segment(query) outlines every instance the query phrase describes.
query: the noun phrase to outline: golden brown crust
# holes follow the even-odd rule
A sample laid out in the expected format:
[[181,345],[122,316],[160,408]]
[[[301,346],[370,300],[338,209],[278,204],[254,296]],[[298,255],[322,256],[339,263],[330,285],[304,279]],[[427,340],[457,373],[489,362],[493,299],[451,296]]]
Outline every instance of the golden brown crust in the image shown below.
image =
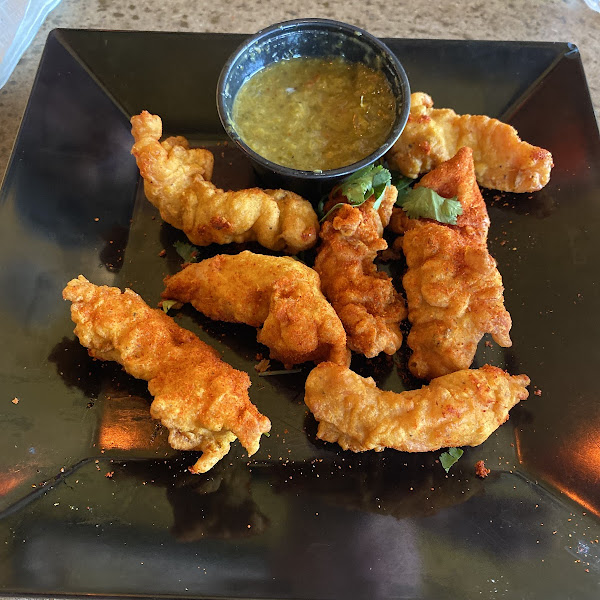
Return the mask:
[[283,190],[265,190],[254,188],[235,191],[223,191],[209,181],[212,171],[212,154],[207,150],[189,150],[185,138],[170,138],[161,144],[159,140],[162,134],[162,123],[159,117],[144,111],[139,115],[132,117],[132,132],[135,142],[132,149],[144,181],[144,190],[149,201],[158,208],[163,219],[175,227],[184,231],[192,243],[203,247],[212,243],[223,244],[237,242],[256,241],[269,249],[295,253],[312,247],[317,242],[318,219],[310,203],[296,194]]
[[394,354],[401,345],[402,337],[399,325],[406,315],[406,310],[402,299],[395,289],[389,276],[377,270],[374,262],[378,252],[387,248],[387,244],[383,238],[383,228],[388,222],[397,194],[396,188],[390,185],[378,211],[373,208],[373,200],[369,200],[358,208],[346,204],[341,207],[323,224],[321,232],[322,243],[318,250],[314,268],[319,273],[324,294],[331,303],[342,321],[348,337],[348,348],[372,358],[382,352]]
[[520,193],[537,191],[548,183],[553,162],[551,152],[520,140],[517,131],[511,126],[493,118],[475,115],[457,115],[452,109],[434,109],[431,97],[421,91],[411,94],[411,106],[409,119],[402,134],[387,156],[390,166],[398,169],[406,176],[414,178],[431,170],[455,155],[459,148],[467,146],[473,149],[477,181],[482,187]]
[[199,311],[216,320],[245,323],[260,328],[257,340],[271,348],[270,357],[290,366],[308,361],[320,362],[326,360],[345,365],[349,364],[349,353],[346,347],[346,335],[342,325],[334,310],[321,293],[319,277],[315,271],[302,263],[289,257],[268,256],[245,251],[237,255],[220,255],[189,266],[166,280],[166,288],[161,297],[190,303]]
[[134,291],[105,286],[96,286],[81,276],[69,282],[63,291],[63,298],[72,302],[71,311],[72,320],[76,323],[75,332],[81,343],[93,358],[116,361],[132,376],[148,381],[149,392],[155,397],[150,409],[153,417],[160,420],[170,431],[169,442],[174,449],[201,450],[203,455],[190,470],[195,473],[207,471],[228,452],[230,443],[238,438],[251,456],[258,448],[261,435],[270,430],[270,421],[257,410],[248,397],[249,378],[247,374],[236,370],[221,360],[217,352],[190,332],[178,326],[162,311],[150,308]]
[[528,397],[527,386],[530,379],[525,375],[511,376],[502,370],[488,365],[476,370],[463,370],[433,380],[421,389],[399,393],[379,390],[372,378],[363,378],[349,369],[330,363],[321,363],[308,375],[305,392],[305,402],[319,423],[317,436],[325,441],[338,443],[343,449],[358,452],[370,450],[380,451],[387,447],[406,452],[425,452],[447,447],[474,446],[481,444],[507,419],[509,410],[520,401]]
[[406,342],[413,352],[409,362],[410,371],[417,377],[429,379],[467,368],[471,365],[480,339],[486,333],[491,333],[495,341],[506,348],[511,345],[510,335],[511,317],[504,307],[502,279],[495,262],[487,250],[487,234],[489,223],[486,207],[475,180],[470,148],[462,148],[456,156],[423,177],[419,185],[432,188],[444,197],[457,196],[463,208],[463,214],[458,218],[456,227],[429,220],[408,218],[404,213],[393,218],[390,226],[405,233],[401,243],[408,267],[403,282],[407,298],[409,320],[412,326]]

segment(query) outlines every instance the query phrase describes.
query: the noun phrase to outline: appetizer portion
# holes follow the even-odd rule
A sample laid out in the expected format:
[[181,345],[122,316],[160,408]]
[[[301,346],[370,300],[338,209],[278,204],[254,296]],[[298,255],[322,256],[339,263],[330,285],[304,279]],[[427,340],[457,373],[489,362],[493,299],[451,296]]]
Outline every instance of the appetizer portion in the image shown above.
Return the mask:
[[[374,263],[378,252],[387,249],[387,244],[383,237],[383,229],[388,224],[397,195],[396,188],[388,184],[377,199],[375,193],[357,207],[344,203],[334,210],[323,224],[320,235],[323,243],[319,246],[314,268],[319,274],[323,291],[343,323],[348,339],[348,348],[371,358],[381,353],[393,354],[401,347],[402,337],[399,324],[406,316],[404,301],[395,289],[390,278],[386,273],[379,271]],[[330,202],[346,202],[344,195],[334,195]]]
[[432,189],[443,198],[456,197],[463,211],[456,219],[456,226],[427,219],[410,219],[402,209],[394,215],[391,226],[394,231],[404,234],[400,241],[407,263],[407,270],[402,280],[407,298],[409,320],[412,326],[406,342],[413,352],[409,362],[409,370],[419,378],[430,379],[467,368],[471,365],[479,342],[485,333],[491,333],[494,340],[504,348],[512,345],[510,337],[511,319],[504,306],[502,278],[496,266],[496,262],[487,250],[488,214],[475,179],[471,148],[462,148],[454,157],[423,177],[417,186]]
[[154,399],[150,408],[151,415],[169,429],[169,443],[174,449],[203,451],[202,457],[189,469],[193,473],[207,472],[228,452],[231,444],[237,437],[251,456],[258,450],[261,435],[271,429],[270,421],[249,401],[248,390],[251,381],[246,373],[238,371],[220,359],[217,352],[190,332],[178,326],[163,311],[150,308],[133,290],[104,286],[96,286],[81,276],[69,282],[63,291],[63,298],[72,302],[71,317],[75,324],[75,334],[91,356],[98,359],[116,361],[132,376],[148,381],[148,388]]
[[425,93],[418,92],[411,94],[411,107],[408,121],[403,132],[387,156],[390,166],[399,170],[407,177],[416,178],[454,156],[460,147],[469,146],[473,151],[477,181],[482,187],[510,192],[522,193],[538,191],[548,183],[553,162],[551,152],[521,140],[513,127],[496,119],[480,115],[458,115],[451,109],[433,109],[433,99]]
[[288,367],[308,361],[320,362],[326,360],[343,365],[349,365],[350,354],[346,346],[346,335],[340,320],[321,292],[319,276],[313,269],[290,257],[267,256],[245,251],[237,255],[221,255],[187,266],[180,272],[165,280],[166,288],[161,297],[191,304],[199,311],[215,320],[243,323],[259,328],[257,339],[271,349],[270,357],[280,361]]
[[170,138],[161,143],[162,123],[161,118],[144,111],[131,119],[134,142],[132,150],[144,181],[144,188],[147,198],[160,212],[162,219],[177,228],[183,230],[192,243],[201,246],[239,242],[255,241],[267,248],[293,254],[311,247],[316,243],[319,226],[317,217],[310,203],[296,194],[283,190],[265,190],[254,188],[236,191],[223,191],[210,182],[212,171],[212,154],[206,150],[190,150],[184,137]]
[[509,410],[520,401],[528,397],[527,387],[530,381],[526,375],[512,376],[498,368],[488,365],[476,370],[463,370],[435,379],[421,389],[397,393],[378,389],[372,377],[363,378],[349,369],[330,363],[322,363],[311,371],[306,381],[305,402],[319,423],[317,437],[328,442],[337,442],[343,449],[358,452],[370,450],[381,451],[387,447],[406,452],[425,452],[447,447],[474,446],[481,444],[507,419]]

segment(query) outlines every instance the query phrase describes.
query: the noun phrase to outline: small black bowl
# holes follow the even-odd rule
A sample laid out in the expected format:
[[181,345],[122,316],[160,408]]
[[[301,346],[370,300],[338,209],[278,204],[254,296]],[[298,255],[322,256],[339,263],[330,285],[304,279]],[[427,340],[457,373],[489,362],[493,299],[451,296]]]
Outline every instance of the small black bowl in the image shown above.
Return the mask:
[[[410,89],[407,76],[399,60],[380,40],[360,28],[341,22],[323,19],[299,19],[276,24],[260,31],[244,42],[231,56],[222,69],[217,88],[217,107],[221,121],[228,135],[250,158],[256,170],[266,184],[273,187],[281,187],[295,191],[311,199],[317,199],[337,182],[357,170],[374,162],[386,153],[399,137],[407,121],[410,108]],[[237,93],[243,84],[256,72],[273,63],[297,57],[319,58],[324,57],[340,57],[350,62],[360,62],[375,70],[381,70],[387,77],[396,100],[396,117],[388,137],[382,146],[360,161],[336,169],[307,171],[290,168],[275,163],[259,155],[246,144],[235,129],[232,117],[233,104]]]

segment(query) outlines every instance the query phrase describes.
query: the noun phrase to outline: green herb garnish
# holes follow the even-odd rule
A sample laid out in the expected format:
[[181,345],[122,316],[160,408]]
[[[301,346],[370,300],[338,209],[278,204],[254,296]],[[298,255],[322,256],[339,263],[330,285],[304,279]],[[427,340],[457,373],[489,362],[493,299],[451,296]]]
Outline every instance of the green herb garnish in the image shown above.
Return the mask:
[[161,304],[162,310],[166,313],[168,313],[168,310],[172,308],[178,302],[175,300],[163,300]]
[[463,454],[463,450],[459,448],[449,448],[447,452],[442,453],[439,458],[443,468],[448,473],[451,467],[460,459]]
[[410,185],[416,180],[402,175],[399,171],[391,171],[392,180],[391,183],[397,188],[398,192],[398,198],[396,202],[396,206],[401,206],[401,200],[405,195],[411,191]]
[[198,249],[194,246],[186,242],[176,241],[173,245],[180,257],[187,263],[197,262]]
[[[354,173],[348,177],[341,183],[334,187],[330,194],[331,198],[339,194],[345,197],[349,205],[357,207],[361,205],[374,195],[375,199],[373,206],[375,210],[379,209],[385,191],[391,182],[391,173],[381,165],[370,165]],[[336,203],[320,220],[321,222],[327,218],[332,212],[345,203]],[[318,208],[319,214],[322,214],[326,197],[320,201]]]
[[420,218],[426,218],[433,219],[442,223],[456,225],[458,216],[463,212],[462,206],[456,197],[452,198],[444,198],[432,189],[425,187],[419,187],[411,189],[398,198],[396,205],[400,206],[407,214],[409,218],[417,219]]

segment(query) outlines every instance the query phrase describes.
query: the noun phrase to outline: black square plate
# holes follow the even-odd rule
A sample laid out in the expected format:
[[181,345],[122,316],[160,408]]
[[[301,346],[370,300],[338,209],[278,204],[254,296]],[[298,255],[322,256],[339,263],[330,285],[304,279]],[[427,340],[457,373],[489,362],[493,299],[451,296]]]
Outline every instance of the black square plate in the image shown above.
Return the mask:
[[[481,447],[469,448],[447,476],[434,454],[410,455],[391,451],[353,455],[315,439],[316,424],[303,405],[303,385],[309,367],[294,375],[259,377],[253,368],[262,351],[251,328],[212,322],[185,308],[176,319],[221,351],[226,361],[252,374],[251,398],[273,422],[273,432],[250,462],[238,447],[207,475],[193,476],[185,471],[195,456],[170,450],[161,427],[149,417],[146,384],[126,376],[117,365],[93,362],[73,337],[68,305],[60,298],[65,282],[81,273],[95,283],[132,287],[155,306],[164,276],[177,270],[180,262],[172,243],[184,235],[161,222],[155,209],[145,200],[131,151],[129,117],[143,109],[162,115],[167,133],[187,134],[195,143],[216,147],[216,183],[231,189],[256,183],[251,167],[224,140],[214,104],[215,84],[222,64],[244,36],[59,30],[50,35],[0,196],[0,362],[2,437],[0,464],[0,592],[7,594],[79,594],[197,597],[334,598],[599,598],[600,590],[600,406],[596,376],[600,370],[600,140],[577,48],[567,44],[386,39],[407,70],[413,90],[428,91],[439,107],[503,118],[516,126],[523,138],[552,151],[556,165],[549,186],[532,195],[486,194],[491,219],[490,246],[504,277],[506,304],[513,317],[513,348],[481,345],[475,366],[488,362],[532,378],[531,397],[512,410],[511,419]],[[373,375],[381,386],[400,391],[407,384],[393,359],[355,360],[352,368]],[[483,482],[474,475],[474,463],[482,458],[493,471]],[[240,248],[206,248],[207,255]]]

